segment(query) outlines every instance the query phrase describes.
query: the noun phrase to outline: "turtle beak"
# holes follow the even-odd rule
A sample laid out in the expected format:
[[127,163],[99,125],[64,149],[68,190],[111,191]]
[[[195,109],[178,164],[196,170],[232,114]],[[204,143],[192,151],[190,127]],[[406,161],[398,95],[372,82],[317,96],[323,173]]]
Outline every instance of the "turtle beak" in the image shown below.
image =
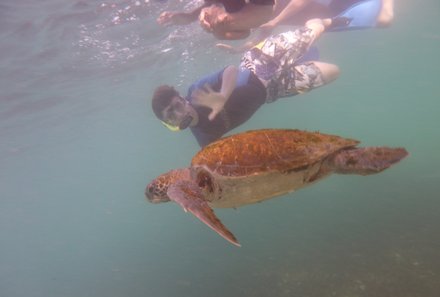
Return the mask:
[[160,202],[154,194],[154,187],[150,184],[146,186],[145,192],[145,196],[149,202],[154,203],[158,203]]
[[157,193],[157,189],[154,185],[154,184],[151,183],[146,187],[145,192],[145,196],[149,202],[157,204],[157,203],[168,202],[169,200],[167,196],[165,195],[161,195],[161,193]]

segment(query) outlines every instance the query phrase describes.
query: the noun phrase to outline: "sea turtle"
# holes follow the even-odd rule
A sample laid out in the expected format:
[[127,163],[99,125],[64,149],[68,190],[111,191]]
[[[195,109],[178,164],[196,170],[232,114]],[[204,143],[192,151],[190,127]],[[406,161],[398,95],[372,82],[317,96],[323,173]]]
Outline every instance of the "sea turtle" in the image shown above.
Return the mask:
[[378,173],[407,156],[407,151],[403,148],[373,147],[355,148],[359,141],[321,133],[287,129],[264,129],[249,131],[223,138],[206,146],[193,157],[190,168],[172,170],[159,176],[146,187],[145,194],[149,201],[155,203],[173,201],[177,203],[186,211],[190,212],[233,244],[240,246],[236,238],[221,222],[214,213],[211,207],[232,208],[265,200],[294,191],[317,181],[333,173],[366,175]]

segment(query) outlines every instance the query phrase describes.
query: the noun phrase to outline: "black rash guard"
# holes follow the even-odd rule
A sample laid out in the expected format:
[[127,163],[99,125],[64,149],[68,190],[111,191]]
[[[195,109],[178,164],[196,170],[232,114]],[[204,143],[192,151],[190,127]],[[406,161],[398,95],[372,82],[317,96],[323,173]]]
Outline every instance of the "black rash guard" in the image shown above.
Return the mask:
[[[198,124],[194,127],[190,127],[192,132],[201,147],[203,147],[212,142],[218,139],[231,130],[246,122],[265,102],[266,98],[266,90],[263,84],[255,74],[247,70],[239,70],[236,86],[221,112],[217,116],[212,122],[207,118],[212,109],[202,106],[193,105],[199,116]],[[220,91],[224,69],[201,79],[190,86],[187,96],[185,99],[190,102],[192,101],[191,95],[194,90],[198,88],[202,88],[204,84],[209,84],[214,91]]]
[[[205,0],[205,3],[211,4],[218,3],[222,3],[225,9],[228,13],[232,13],[236,12],[240,10],[245,6],[246,2],[245,0]],[[250,0],[249,2],[256,5],[274,5],[274,0]]]

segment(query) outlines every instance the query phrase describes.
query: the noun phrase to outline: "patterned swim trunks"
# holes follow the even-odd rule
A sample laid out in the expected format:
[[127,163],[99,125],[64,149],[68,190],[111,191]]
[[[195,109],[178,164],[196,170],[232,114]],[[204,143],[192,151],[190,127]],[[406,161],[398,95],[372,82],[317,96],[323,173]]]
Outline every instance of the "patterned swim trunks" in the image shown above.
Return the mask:
[[312,89],[323,85],[324,84],[321,72],[317,66],[311,62],[296,62],[306,53],[314,39],[313,32],[308,28],[302,27],[294,31],[289,31],[270,37],[244,54],[241,61],[240,67],[251,70],[254,73],[265,83],[267,90],[267,97],[266,102],[270,103],[281,97],[293,96],[298,94],[307,92]]

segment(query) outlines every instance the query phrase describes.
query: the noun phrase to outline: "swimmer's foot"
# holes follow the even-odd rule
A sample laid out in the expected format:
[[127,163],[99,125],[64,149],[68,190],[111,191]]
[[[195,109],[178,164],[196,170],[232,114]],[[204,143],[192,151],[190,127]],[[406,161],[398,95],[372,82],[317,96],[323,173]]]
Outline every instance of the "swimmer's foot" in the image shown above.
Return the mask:
[[383,0],[382,3],[382,7],[380,12],[377,18],[377,27],[388,27],[391,25],[394,18],[394,0]]

